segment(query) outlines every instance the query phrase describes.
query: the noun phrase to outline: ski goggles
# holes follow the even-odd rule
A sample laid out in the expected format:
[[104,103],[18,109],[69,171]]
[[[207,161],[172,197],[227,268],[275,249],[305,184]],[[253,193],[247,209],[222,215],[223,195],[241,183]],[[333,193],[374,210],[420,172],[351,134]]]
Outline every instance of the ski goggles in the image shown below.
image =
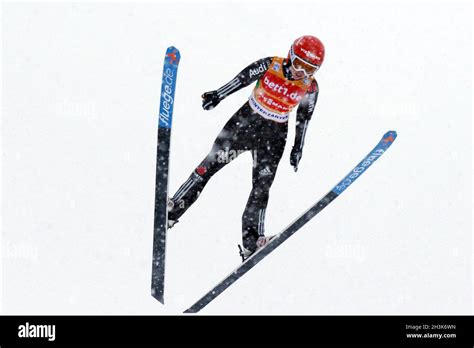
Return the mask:
[[306,77],[309,77],[313,75],[319,68],[319,66],[310,64],[304,61],[298,57],[295,57],[295,58],[291,60],[292,65],[295,71],[304,73]]
[[311,76],[318,70],[320,66],[318,65],[312,64],[305,61],[298,57],[294,52],[293,45],[290,49],[290,58],[293,69],[298,72],[303,72],[306,77],[310,77]]

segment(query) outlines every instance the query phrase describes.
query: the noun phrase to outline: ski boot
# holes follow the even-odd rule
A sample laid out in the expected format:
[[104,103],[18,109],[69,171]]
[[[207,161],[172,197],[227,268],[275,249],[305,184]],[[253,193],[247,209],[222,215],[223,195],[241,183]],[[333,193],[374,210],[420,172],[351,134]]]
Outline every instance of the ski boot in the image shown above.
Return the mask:
[[168,224],[167,228],[169,229],[173,227],[175,224],[179,222],[179,220],[172,217],[170,219],[170,213],[173,209],[175,206],[175,204],[173,200],[172,199],[168,199],[167,209],[168,211]]
[[178,220],[168,220],[168,227],[166,228],[170,229],[177,223],[180,221]]
[[270,242],[275,236],[274,235],[272,236],[267,236],[269,237],[261,236],[259,237],[256,242],[256,247],[254,250],[250,250],[240,245],[238,245],[239,250],[239,254],[242,258],[242,262],[244,262],[256,252],[260,249],[262,248]]

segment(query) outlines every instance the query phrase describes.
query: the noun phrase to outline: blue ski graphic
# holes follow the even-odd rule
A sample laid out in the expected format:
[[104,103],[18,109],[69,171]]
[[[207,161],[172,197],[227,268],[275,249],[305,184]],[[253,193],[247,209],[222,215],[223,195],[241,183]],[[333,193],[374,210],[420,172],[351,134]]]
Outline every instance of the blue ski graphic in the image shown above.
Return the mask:
[[153,297],[164,304],[165,257],[166,253],[167,211],[169,162],[170,142],[176,81],[180,55],[179,50],[174,47],[169,47],[166,52],[163,70],[160,103],[158,129],[156,173],[154,220],[153,255],[151,292]]
[[260,249],[250,257],[219,283],[183,313],[194,313],[198,312],[218,296],[226,289],[246,273],[280,245],[328,205],[343,192],[369,168],[377,159],[381,157],[394,141],[397,135],[396,131],[389,131],[383,137],[373,150],[332,189],[321,199],[311,207],[281,232],[274,237],[266,246]]

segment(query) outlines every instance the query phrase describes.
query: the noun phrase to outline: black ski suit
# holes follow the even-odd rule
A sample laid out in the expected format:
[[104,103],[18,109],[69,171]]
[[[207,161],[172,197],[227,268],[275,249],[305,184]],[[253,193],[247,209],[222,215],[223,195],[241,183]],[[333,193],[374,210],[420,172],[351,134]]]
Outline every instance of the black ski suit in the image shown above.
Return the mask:
[[[287,122],[280,123],[262,117],[251,108],[247,101],[228,121],[215,140],[210,152],[196,168],[171,199],[174,207],[169,211],[168,216],[169,220],[177,220],[195,201],[204,187],[212,176],[241,153],[245,151],[251,151],[253,159],[253,172],[252,189],[242,217],[243,246],[253,252],[256,248],[256,242],[259,236],[264,236],[264,228],[265,212],[269,197],[269,191],[274,179],[277,168],[285,148],[288,126]],[[233,80],[216,91],[208,92],[203,95],[203,108],[211,109],[227,96],[244,87],[258,80],[264,75],[272,61],[273,57],[268,57],[254,62],[237,75]],[[292,165],[296,168],[301,157],[306,130],[317,100],[318,92],[317,80],[313,80],[312,85],[299,103],[297,111],[296,136],[290,160]],[[286,59],[283,65],[285,78],[290,79],[289,63]]]

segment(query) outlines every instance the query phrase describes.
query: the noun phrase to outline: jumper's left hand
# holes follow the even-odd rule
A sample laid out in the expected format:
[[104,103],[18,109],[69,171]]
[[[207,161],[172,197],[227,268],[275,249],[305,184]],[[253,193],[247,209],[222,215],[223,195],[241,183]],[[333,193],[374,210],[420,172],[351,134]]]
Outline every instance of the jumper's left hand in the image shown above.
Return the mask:
[[299,147],[293,146],[290,156],[290,164],[294,167],[295,173],[298,169],[298,165],[301,159],[302,155],[302,151],[301,147]]

